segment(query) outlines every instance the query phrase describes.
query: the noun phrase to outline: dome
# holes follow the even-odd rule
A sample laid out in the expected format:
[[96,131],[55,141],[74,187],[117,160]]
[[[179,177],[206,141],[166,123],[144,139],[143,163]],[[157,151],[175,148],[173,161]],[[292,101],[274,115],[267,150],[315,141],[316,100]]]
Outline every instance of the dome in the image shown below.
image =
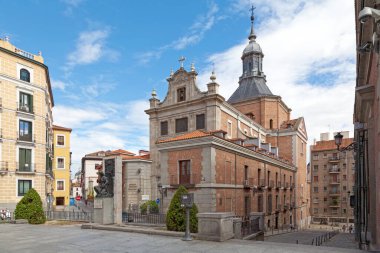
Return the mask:
[[250,40],[249,44],[246,46],[243,52],[243,55],[249,54],[251,53],[262,54],[262,50],[259,44],[254,40]]

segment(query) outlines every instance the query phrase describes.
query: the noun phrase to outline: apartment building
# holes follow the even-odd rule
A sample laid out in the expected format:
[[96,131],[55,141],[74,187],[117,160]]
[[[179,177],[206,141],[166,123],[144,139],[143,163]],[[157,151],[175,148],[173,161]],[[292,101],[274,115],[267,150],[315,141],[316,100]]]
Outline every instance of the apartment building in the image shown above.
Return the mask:
[[65,207],[70,205],[70,201],[71,177],[70,173],[71,169],[71,162],[70,139],[72,129],[60,126],[53,125],[54,145],[53,173],[54,175],[54,190],[53,194],[54,198],[53,205],[56,209],[61,209]]
[[[354,195],[355,171],[354,150],[339,152],[334,140],[330,140],[329,133],[322,133],[320,141],[317,141],[310,149],[311,153],[310,157],[311,161],[310,170],[311,168],[311,209],[312,221],[315,223],[327,224],[354,223],[354,213],[353,209],[350,205],[350,196]],[[349,145],[353,142],[353,138],[349,138],[349,131],[340,133],[344,136],[342,146],[345,147]]]
[[52,159],[53,155],[52,146],[53,133],[52,126],[52,108],[54,104],[48,69],[41,54],[32,54],[16,47],[10,43],[8,38],[0,39],[0,207],[13,210],[18,202],[30,188],[34,188],[39,194],[45,207],[50,208],[52,203],[53,180],[52,165]]

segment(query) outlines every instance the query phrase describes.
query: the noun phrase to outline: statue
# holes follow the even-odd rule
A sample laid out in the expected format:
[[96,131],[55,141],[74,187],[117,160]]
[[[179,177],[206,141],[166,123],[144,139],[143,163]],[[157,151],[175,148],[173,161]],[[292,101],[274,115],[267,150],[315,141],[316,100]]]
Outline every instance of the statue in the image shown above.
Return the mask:
[[107,172],[107,175],[106,175],[101,171],[100,171],[96,174],[98,174],[98,177],[97,181],[98,185],[94,187],[95,192],[97,193],[96,197],[98,198],[107,197],[113,197],[113,187],[112,178]]

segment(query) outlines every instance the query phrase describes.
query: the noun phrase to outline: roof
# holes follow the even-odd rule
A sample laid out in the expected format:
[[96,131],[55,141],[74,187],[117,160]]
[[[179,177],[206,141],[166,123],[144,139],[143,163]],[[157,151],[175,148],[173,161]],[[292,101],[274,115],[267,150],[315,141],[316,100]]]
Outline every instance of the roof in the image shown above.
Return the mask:
[[112,150],[102,151],[103,150],[87,154],[84,156],[100,156],[97,154],[101,153],[104,153],[104,156],[119,155],[125,155],[134,156],[135,154],[126,150],[121,149],[117,149],[117,150],[110,151]]
[[278,96],[273,95],[269,88],[266,84],[266,80],[262,77],[258,77],[250,76],[252,77],[247,77],[240,80],[239,85],[237,89],[231,96],[228,100],[229,103],[236,103],[260,97],[267,96],[271,96],[276,97]]
[[197,130],[192,132],[191,132],[181,135],[170,138],[165,139],[157,141],[157,143],[163,143],[175,141],[191,139],[203,137],[214,135],[212,133],[203,131],[201,130]]
[[[326,141],[317,141],[316,144],[311,146],[311,152],[318,151],[337,150],[337,147],[335,143],[335,140],[330,140]],[[346,138],[342,140],[342,142],[341,147],[345,147],[349,145],[353,142],[353,138]]]
[[53,129],[56,130],[66,131],[70,131],[71,133],[72,129],[70,128],[68,128],[56,125],[53,125]]
[[123,155],[121,156],[123,161],[128,160],[150,160],[150,154],[146,154],[148,155],[132,156],[127,156]]

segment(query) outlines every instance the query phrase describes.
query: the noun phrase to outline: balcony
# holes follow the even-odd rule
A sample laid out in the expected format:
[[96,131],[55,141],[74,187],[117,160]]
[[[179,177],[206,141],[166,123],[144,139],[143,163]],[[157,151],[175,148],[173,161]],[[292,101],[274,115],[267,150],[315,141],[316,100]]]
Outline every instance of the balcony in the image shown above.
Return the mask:
[[268,189],[271,190],[274,186],[274,181],[272,180],[270,180],[268,184]]
[[340,184],[340,179],[330,179],[329,182],[331,184]]
[[278,181],[276,185],[276,190],[281,190],[279,189],[283,186],[281,186],[281,181]]
[[178,185],[182,185],[186,187],[194,187],[196,183],[197,184],[199,184],[201,182],[200,175],[198,174],[192,173],[192,174],[186,177],[182,177],[182,179],[178,174],[176,175],[171,175],[170,178],[170,185],[174,187],[175,188],[180,186]]
[[8,173],[9,168],[8,166],[8,162],[4,161],[0,161],[0,175],[6,175],[4,174]]
[[295,188],[295,184],[294,183],[290,183],[290,190],[293,190]]
[[329,203],[329,207],[333,208],[336,207],[340,207],[340,205],[339,201],[332,201]]
[[338,190],[330,190],[329,193],[331,195],[339,195],[342,193]]
[[329,157],[328,160],[328,162],[333,163],[338,163],[340,161],[340,157],[338,156],[332,156],[334,157]]
[[20,112],[32,114],[34,114],[33,106],[31,106],[23,104],[17,103],[17,111]]
[[30,134],[22,134],[22,133],[17,131],[16,134],[17,138],[17,142],[30,143],[35,143],[36,137],[36,135]]
[[248,179],[244,179],[246,180],[243,180],[243,187],[246,188],[250,188],[251,187],[250,182]]
[[313,202],[313,204],[318,204],[319,202],[319,200],[318,199],[314,199]]
[[289,210],[289,204],[284,204],[284,209],[282,210],[286,211]]
[[340,173],[340,168],[330,168],[329,171],[329,173]]
[[263,188],[265,187],[265,179],[258,179],[259,185],[258,183],[258,188],[262,189]]
[[34,174],[36,172],[35,165],[34,163],[26,163],[20,164],[22,163],[16,163],[16,173],[23,174]]
[[277,206],[276,213],[280,212],[282,209],[282,205],[281,204],[277,204]]

